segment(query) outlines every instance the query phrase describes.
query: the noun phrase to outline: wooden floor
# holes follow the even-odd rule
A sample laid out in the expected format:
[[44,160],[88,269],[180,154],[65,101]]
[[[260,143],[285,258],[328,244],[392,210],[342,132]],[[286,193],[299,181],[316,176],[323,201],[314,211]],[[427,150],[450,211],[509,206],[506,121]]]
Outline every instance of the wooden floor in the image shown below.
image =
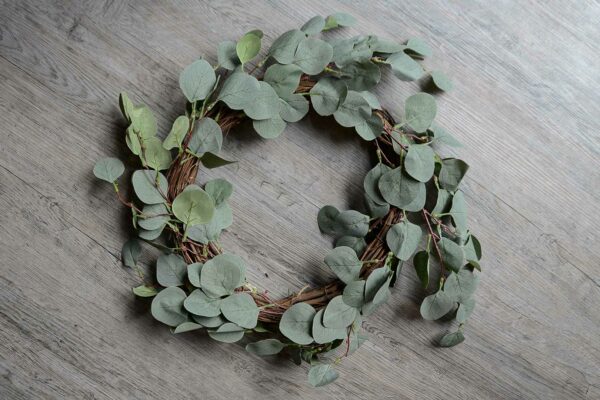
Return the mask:
[[[298,0],[284,2],[238,1],[133,2],[105,1],[13,1],[0,6],[0,398],[5,399],[283,399],[600,399],[600,47],[600,4],[594,1],[502,2],[475,1],[373,2]],[[135,274],[119,264],[121,243],[130,235],[127,212],[121,208],[108,187],[96,182],[91,172],[95,159],[111,155],[126,157],[116,94],[125,89],[136,102],[145,102],[158,114],[160,131],[166,132],[184,104],[177,82],[180,69],[202,55],[214,62],[217,43],[258,27],[266,32],[266,41],[317,14],[346,11],[357,15],[360,25],[343,34],[373,33],[400,41],[410,36],[424,37],[436,51],[428,65],[450,72],[457,88],[440,99],[439,122],[468,146],[460,150],[442,149],[445,155],[458,155],[472,165],[465,182],[471,225],[484,246],[483,274],[475,311],[466,330],[467,342],[451,349],[438,349],[430,343],[449,326],[420,320],[417,304],[423,297],[412,268],[405,268],[390,302],[364,323],[371,340],[340,366],[341,379],[321,391],[306,384],[306,367],[299,368],[284,360],[263,360],[246,353],[241,346],[216,343],[201,334],[173,335],[149,316],[148,303],[134,299],[129,288],[139,283]],[[370,162],[366,149],[350,132],[334,127],[328,119],[313,116],[288,128],[283,137],[273,141],[260,140],[248,126],[227,138],[223,154],[240,163],[209,173],[234,182],[234,225],[224,236],[224,246],[248,261],[250,281],[281,295],[327,278],[322,258],[332,243],[317,231],[316,214],[321,205],[357,206],[362,178]],[[393,111],[419,87],[384,76],[383,104]]]

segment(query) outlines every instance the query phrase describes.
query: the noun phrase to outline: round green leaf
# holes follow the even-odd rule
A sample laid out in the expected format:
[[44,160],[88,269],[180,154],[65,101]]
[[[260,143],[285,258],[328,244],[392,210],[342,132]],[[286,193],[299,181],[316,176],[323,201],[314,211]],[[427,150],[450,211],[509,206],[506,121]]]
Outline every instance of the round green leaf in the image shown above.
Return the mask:
[[438,242],[438,246],[442,255],[444,265],[454,271],[459,271],[464,263],[464,255],[462,247],[457,244],[453,241],[447,238],[442,237],[440,241]]
[[440,347],[452,347],[463,342],[465,339],[464,334],[460,331],[459,331],[447,334],[441,338],[439,343]]
[[269,51],[269,55],[276,59],[280,64],[289,64],[293,63],[295,54],[298,46],[301,41],[306,38],[305,33],[297,29],[286,32],[274,41]]
[[318,114],[324,116],[332,115],[340,106],[345,101],[348,91],[346,84],[341,80],[331,77],[323,77],[316,83],[310,91],[311,100],[313,107]]
[[332,270],[345,284],[359,279],[360,272],[363,263],[358,258],[354,250],[349,247],[343,246],[334,248],[325,258],[325,262]]
[[417,62],[403,52],[398,52],[391,55],[386,59],[386,63],[390,65],[393,73],[396,77],[404,81],[412,81],[420,79],[424,73],[423,67]]
[[220,309],[221,299],[217,299],[209,297],[200,289],[196,289],[184,300],[184,306],[187,311],[195,315],[207,317],[215,317],[221,314]]
[[456,319],[458,323],[464,323],[469,318],[473,311],[475,307],[475,300],[471,298],[464,301],[460,303],[456,314]]
[[172,204],[172,210],[174,215],[187,226],[192,226],[209,222],[213,216],[215,209],[213,200],[206,192],[196,185],[188,185],[175,199]]
[[168,194],[168,183],[166,177],[159,172],[148,170],[136,170],[132,176],[132,185],[137,196],[144,204],[157,204],[166,202],[165,196]]
[[163,170],[168,169],[172,161],[170,152],[163,147],[161,140],[157,137],[151,137],[143,141],[144,145],[144,151],[139,155],[147,167],[157,170]]
[[436,115],[437,109],[434,97],[429,94],[425,93],[418,93],[411,96],[405,101],[405,121],[416,133],[423,133],[430,127]]
[[247,293],[234,293],[221,301],[221,311],[224,317],[242,327],[249,329],[253,329],[257,325],[259,310],[252,297]]
[[334,113],[333,116],[337,123],[344,127],[353,127],[358,125],[371,116],[371,109],[368,103],[358,92],[349,90],[344,101]]
[[356,131],[364,140],[370,141],[375,139],[380,136],[383,132],[383,122],[381,118],[376,114],[372,114],[372,115],[354,127]]
[[157,132],[157,124],[156,119],[148,106],[142,104],[134,107],[131,116],[131,127],[133,131],[139,138],[146,139],[150,138],[155,136]]
[[325,19],[321,16],[315,16],[308,21],[301,27],[301,31],[302,31],[307,35],[313,35],[318,33],[322,31],[325,26]]
[[362,91],[370,90],[378,84],[381,78],[381,70],[376,64],[371,61],[364,61],[362,62],[353,62],[346,65],[341,69],[342,78],[346,83],[349,90]]
[[280,332],[286,337],[295,343],[303,345],[307,345],[313,342],[313,338],[311,335],[312,327],[312,323],[316,313],[315,309],[307,303],[296,303],[287,310],[286,310],[281,319],[279,325]]
[[149,230],[141,229],[141,227],[138,231],[138,236],[143,239],[149,241],[155,240],[156,239],[161,235],[164,228],[164,225],[159,228],[154,230]]
[[201,158],[205,152],[217,153],[221,150],[223,139],[222,131],[218,123],[211,118],[205,117],[196,122],[195,126],[188,144],[188,149],[194,154]]
[[216,75],[211,65],[206,60],[200,59],[187,66],[181,74],[179,81],[180,87],[189,102],[194,102],[200,100],[204,100],[212,90],[216,82]]
[[452,206],[449,212],[451,216],[457,229],[462,232],[467,232],[467,212],[465,199],[462,191],[457,191],[452,198]]
[[365,177],[363,184],[366,193],[372,201],[378,204],[382,205],[387,203],[382,196],[378,186],[379,181],[382,176],[387,172],[392,169],[386,165],[382,163],[378,163],[375,167],[370,170]]
[[202,325],[192,322],[184,322],[176,327],[173,331],[173,333],[178,334],[200,329],[202,328]]
[[243,72],[235,72],[228,77],[223,84],[223,85],[217,99],[222,101],[230,108],[234,110],[242,110],[252,102],[258,94],[260,87],[259,81],[255,78]]
[[231,209],[229,205],[225,203],[223,203],[216,208],[212,218],[209,223],[196,225],[189,228],[187,232],[188,238],[200,243],[207,244],[218,240],[222,230],[228,228],[233,223],[233,217]]
[[462,303],[470,299],[476,290],[480,278],[473,272],[467,269],[460,269],[457,273],[453,272],[449,275],[444,284],[444,292],[454,301]]
[[236,43],[232,41],[224,41],[219,44],[217,49],[218,59],[218,64],[222,67],[228,70],[233,70],[241,64],[236,51]]
[[322,72],[332,59],[333,51],[332,47],[326,42],[319,39],[309,38],[305,38],[299,43],[294,56],[294,63],[305,73],[309,75],[316,75]]
[[276,339],[270,338],[272,339],[266,339],[251,343],[247,344],[245,348],[250,353],[260,356],[265,356],[274,355],[280,353],[286,346],[285,344]]
[[345,328],[352,324],[356,317],[358,312],[357,309],[346,304],[343,300],[343,296],[339,295],[330,300],[323,314],[323,325],[328,328],[341,329]]
[[351,248],[358,256],[363,252],[367,245],[365,240],[361,237],[343,236],[336,240],[335,247],[341,247],[343,246]]
[[334,234],[336,231],[336,220],[340,213],[340,211],[335,207],[331,205],[326,205],[319,210],[317,218],[319,228],[323,233],[330,234]]
[[313,319],[312,326],[312,335],[316,343],[321,344],[329,343],[335,340],[340,339],[344,339],[347,335],[347,328],[329,328],[323,325],[323,317],[324,309],[318,311]]
[[269,119],[259,120],[253,120],[253,127],[258,134],[262,137],[266,139],[270,139],[278,137],[284,131],[287,124],[279,115]]
[[372,301],[375,297],[378,291],[385,285],[388,280],[390,272],[388,268],[384,267],[380,267],[372,271],[367,278],[365,285],[365,303]]
[[164,287],[179,286],[184,285],[184,280],[187,275],[187,265],[181,256],[174,254],[167,255],[163,254],[157,260],[156,270],[158,283]]
[[432,51],[430,47],[421,39],[417,38],[412,38],[407,41],[406,46],[406,50],[417,54],[424,57],[428,57],[432,55]]
[[388,300],[391,294],[391,293],[389,289],[390,283],[393,277],[393,273],[389,273],[387,279],[383,285],[378,289],[373,298],[372,302],[374,306],[378,306],[382,304]]
[[436,320],[442,317],[448,313],[454,307],[454,303],[447,294],[440,290],[436,293],[426,297],[423,301],[420,308],[420,312],[423,318],[427,320]]
[[124,243],[121,253],[121,257],[122,261],[125,266],[133,268],[137,265],[137,261],[141,253],[141,248],[140,241],[134,238],[135,239],[131,239]]
[[136,296],[144,298],[152,297],[157,296],[158,292],[154,287],[150,287],[143,285],[139,286],[131,289]]
[[119,106],[123,115],[127,120],[127,121],[131,123],[132,116],[134,108],[134,105],[125,92],[121,92],[119,95]]
[[138,225],[142,228],[148,230],[153,230],[158,229],[162,227],[169,221],[170,217],[169,212],[165,204],[159,204],[145,205],[142,211],[143,216],[138,219]]
[[365,287],[366,281],[364,280],[349,282],[344,289],[342,296],[343,300],[347,305],[358,308],[363,306],[365,302]]
[[376,203],[365,193],[365,201],[369,214],[373,218],[380,218],[388,214],[390,207],[388,203],[383,204],[385,205],[380,205]]
[[371,35],[370,38],[370,47],[373,52],[379,53],[390,54],[400,52],[404,50],[405,46],[391,40]]
[[347,236],[364,237],[368,233],[369,227],[369,216],[363,214],[354,210],[347,210],[340,213],[335,220],[335,233],[340,236]]
[[401,167],[398,167],[387,172],[379,179],[378,186],[381,194],[386,202],[399,208],[403,208],[408,205],[409,205],[419,196],[423,183],[417,181],[411,178],[403,172]]
[[416,253],[413,259],[413,264],[417,275],[424,290],[427,288],[429,283],[429,253],[423,250]]
[[233,343],[238,341],[242,339],[244,334],[244,328],[240,327],[233,323],[225,323],[216,330],[209,330],[208,333],[211,338],[218,341],[228,343]]
[[112,183],[116,181],[124,172],[124,166],[122,162],[116,158],[108,157],[100,160],[96,163],[93,169],[93,172],[96,177],[107,182]]
[[259,89],[252,102],[248,103],[243,110],[247,116],[255,120],[261,120],[275,117],[279,115],[279,97],[273,88],[266,82],[260,80],[259,85]]
[[330,364],[317,364],[319,365],[314,365],[310,368],[308,376],[309,382],[313,387],[319,387],[324,386],[336,380],[339,376],[338,372],[334,370]]
[[388,230],[386,237],[386,241],[389,248],[397,258],[404,261],[409,260],[417,248],[422,237],[422,231],[420,227],[410,222],[406,218],[400,222],[394,225]]
[[179,325],[187,320],[187,314],[183,309],[183,303],[186,298],[186,295],[184,291],[178,287],[174,286],[162,290],[153,299],[151,306],[151,315],[157,320],[167,325],[174,327]]
[[223,203],[229,199],[233,192],[233,185],[225,179],[218,178],[208,181],[205,185],[205,191],[213,198],[215,206],[219,206]]
[[280,108],[279,112],[280,116],[284,121],[289,122],[296,122],[300,120],[308,113],[309,109],[309,104],[307,99],[303,96],[299,94],[291,94],[279,99],[280,104]]
[[375,94],[372,93],[368,91],[359,91],[358,93],[364,98],[372,109],[382,109],[381,105]]
[[445,189],[451,191],[455,191],[458,187],[461,181],[468,170],[470,165],[459,159],[453,158],[448,158],[443,160],[442,161],[442,167],[439,176],[439,181],[441,186]]
[[260,52],[261,44],[261,37],[260,37],[250,31],[240,38],[236,45],[236,53],[238,57],[242,64],[244,64],[249,61],[253,59]]
[[433,82],[438,89],[445,91],[451,91],[453,87],[452,81],[443,73],[439,71],[432,71],[430,74]]
[[[357,22],[356,18],[349,14],[341,12],[338,12],[328,16],[327,20],[330,21],[330,20],[335,21],[336,26],[340,26],[347,27],[354,26]],[[333,22],[328,22],[331,23]]]
[[435,153],[428,145],[422,144],[417,145],[410,145],[404,162],[405,169],[408,174],[415,179],[421,182],[427,182],[433,175],[435,167]]
[[441,143],[446,144],[452,147],[462,147],[463,145],[443,128],[433,123],[428,130],[428,134],[433,137],[434,143]]
[[231,254],[221,254],[206,262],[202,269],[200,280],[202,289],[208,296],[216,298],[232,294],[236,288],[243,285],[245,278],[245,267],[241,258]]
[[187,116],[179,116],[174,122],[170,131],[170,132],[163,142],[163,147],[167,150],[180,147],[189,129],[189,120]]
[[196,287],[200,287],[200,276],[203,265],[203,263],[196,262],[198,263],[193,263],[188,265],[187,268],[187,276],[189,281],[192,285]]
[[227,322],[221,315],[214,317],[207,317],[199,316],[192,314],[192,319],[197,323],[207,328],[217,328]]
[[299,84],[302,73],[299,67],[293,64],[285,65],[277,64],[273,64],[265,71],[264,81],[271,85],[277,94],[281,97],[288,96],[294,93]]

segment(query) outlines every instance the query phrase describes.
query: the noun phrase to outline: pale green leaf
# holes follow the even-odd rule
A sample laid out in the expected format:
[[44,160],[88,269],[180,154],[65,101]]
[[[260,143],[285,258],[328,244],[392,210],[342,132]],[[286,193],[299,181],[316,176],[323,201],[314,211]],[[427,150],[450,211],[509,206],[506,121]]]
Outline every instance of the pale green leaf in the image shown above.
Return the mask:
[[314,35],[320,32],[325,26],[325,19],[321,16],[315,16],[308,21],[301,27],[301,31],[302,31],[307,35]]
[[222,101],[230,108],[234,110],[242,110],[253,101],[258,94],[260,87],[259,81],[254,77],[242,72],[234,72],[224,82],[217,99]]
[[448,158],[443,160],[442,161],[442,167],[439,176],[439,181],[441,186],[445,189],[451,191],[455,191],[458,187],[461,181],[468,170],[470,165],[459,159],[453,158]]
[[330,364],[318,364],[311,367],[309,371],[308,379],[310,384],[314,387],[319,387],[324,386],[335,381],[339,376],[338,372],[334,370]]
[[286,346],[285,344],[276,339],[270,338],[247,344],[245,348],[250,353],[260,356],[265,356],[274,355],[280,353]]
[[192,314],[192,319],[197,323],[207,328],[217,328],[222,325],[226,323],[227,321],[220,315],[213,317],[209,317],[199,316]]
[[166,201],[165,197],[168,192],[168,182],[165,176],[158,172],[149,170],[136,170],[132,176],[132,185],[137,196],[144,204],[154,204],[163,203]]
[[200,276],[203,265],[203,263],[197,262],[195,263],[189,264],[187,267],[187,276],[190,283],[195,287],[199,287],[201,286],[200,281]]
[[365,286],[365,303],[372,301],[379,290],[385,285],[388,280],[390,273],[389,269],[385,267],[381,267],[372,271],[367,278]]
[[158,291],[153,287],[149,287],[145,285],[140,285],[140,286],[132,288],[132,291],[136,296],[144,298],[153,297],[157,295]]
[[320,39],[306,38],[299,43],[295,53],[293,63],[297,65],[303,72],[309,75],[316,75],[322,72],[332,59],[333,51],[332,47],[326,42]]
[[404,161],[405,170],[413,178],[421,182],[426,182],[430,180],[434,173],[435,165],[435,154],[431,147],[425,144],[416,144],[414,145],[410,145]]
[[437,108],[434,97],[429,94],[425,93],[418,93],[411,96],[406,100],[404,109],[405,109],[405,121],[416,133],[423,133],[430,127],[437,113]]
[[236,288],[242,286],[245,280],[245,267],[243,261],[240,257],[230,254],[221,254],[207,261],[202,268],[201,279],[201,287],[206,294],[211,297],[216,298],[232,294]]
[[354,127],[356,131],[364,140],[371,141],[379,137],[383,132],[383,121],[378,115],[373,113],[370,117],[367,118]]
[[179,325],[187,320],[187,314],[183,308],[183,303],[186,298],[186,295],[184,291],[178,287],[174,286],[162,290],[153,299],[151,306],[151,315],[157,320],[167,325],[174,327]]
[[289,64],[293,63],[297,47],[302,40],[306,38],[305,34],[301,30],[295,29],[286,32],[274,41],[269,51],[269,55],[276,59],[280,64]]
[[180,87],[189,102],[194,102],[200,100],[204,100],[211,92],[216,82],[216,75],[211,65],[206,60],[200,59],[187,66],[181,74],[179,80]]
[[213,200],[206,192],[196,185],[188,185],[175,199],[172,204],[172,211],[175,216],[188,227],[200,224],[208,223],[212,218],[215,209]]
[[456,318],[457,322],[462,323],[467,322],[465,321],[469,318],[473,311],[475,307],[475,300],[471,298],[464,301],[460,303],[456,314]]
[[428,134],[433,135],[433,139],[435,143],[441,143],[446,144],[452,147],[464,147],[458,140],[448,133],[445,129],[434,123],[433,122],[428,130]]
[[365,201],[369,214],[373,218],[380,218],[388,214],[390,207],[388,203],[383,204],[385,205],[380,205],[376,203],[365,193]]
[[424,184],[413,179],[403,172],[401,167],[398,167],[387,172],[379,179],[378,186],[383,199],[388,203],[402,209],[410,204],[417,199]]
[[392,169],[386,165],[382,163],[378,163],[375,167],[370,170],[365,177],[363,184],[366,193],[372,201],[380,205],[388,203],[385,200],[382,196],[378,185],[380,178],[387,172]]
[[464,193],[461,191],[457,191],[454,195],[452,199],[452,206],[449,212],[452,218],[457,229],[463,233],[467,231],[467,213],[466,202],[464,198]]
[[233,223],[233,217],[231,209],[229,205],[224,203],[216,207],[212,218],[209,223],[196,225],[189,228],[187,233],[189,239],[193,240],[200,243],[207,244],[210,242],[214,242],[218,240],[222,230],[228,228]]
[[443,91],[447,92],[452,90],[453,89],[453,85],[451,80],[443,73],[439,71],[432,71],[430,74],[433,82],[437,88]]
[[345,65],[341,70],[342,78],[346,83],[349,90],[362,91],[370,90],[378,84],[381,78],[381,70],[374,62],[368,61],[358,62],[356,61]]
[[349,90],[344,101],[333,114],[334,117],[337,123],[344,127],[355,127],[371,116],[371,109],[368,103],[358,92]]
[[411,258],[416,250],[422,238],[422,231],[420,226],[414,224],[405,219],[404,218],[401,222],[394,225],[388,230],[386,237],[386,242],[389,248],[398,259],[405,261]]
[[318,114],[324,116],[332,115],[340,106],[345,101],[348,91],[346,84],[341,80],[331,77],[323,77],[316,83],[310,91],[311,100],[313,107]]
[[279,98],[280,106],[279,114],[282,119],[287,122],[298,122],[308,113],[309,109],[309,104],[307,99],[303,96],[299,94],[292,94]]
[[335,340],[340,339],[344,339],[347,335],[347,328],[330,328],[323,325],[323,316],[324,310],[320,309],[316,314],[312,322],[312,335],[316,343],[321,344],[329,343]]
[[356,317],[358,312],[357,308],[347,305],[343,300],[343,295],[338,295],[329,301],[328,305],[327,305],[323,314],[322,322],[325,327],[336,329],[342,329],[347,327],[352,324]]
[[237,55],[236,48],[236,43],[232,41],[224,41],[219,44],[217,50],[218,60],[218,64],[222,67],[228,70],[233,70],[238,67],[241,63]]
[[430,47],[421,39],[417,38],[412,38],[407,41],[406,46],[406,50],[424,57],[428,57],[432,55],[432,51]]
[[174,254],[168,254],[170,255],[162,254],[157,260],[156,268],[157,280],[159,284],[165,287],[180,286],[184,284],[184,280],[187,275],[187,264],[181,256]]
[[196,122],[190,139],[188,145],[188,150],[199,157],[202,157],[204,153],[209,152],[216,154],[221,150],[223,139],[222,130],[216,121],[211,118],[205,117]]
[[257,325],[259,310],[252,297],[247,293],[235,293],[221,300],[221,311],[225,318],[234,323],[244,328],[253,329]]
[[128,267],[134,268],[137,264],[138,259],[141,254],[141,248],[140,241],[134,238],[124,243],[121,253],[121,258],[124,265]]
[[179,116],[174,122],[170,131],[170,132],[163,142],[163,147],[168,150],[175,148],[179,148],[188,132],[189,128],[189,118],[186,116]]
[[279,324],[279,330],[283,335],[295,343],[303,345],[307,345],[313,342],[313,338],[311,334],[313,320],[316,314],[315,308],[306,303],[296,303],[284,312]]
[[393,73],[396,77],[404,81],[412,81],[420,79],[424,74],[423,67],[417,62],[403,52],[399,52],[392,54],[386,59],[386,63],[390,65]]
[[273,118],[279,115],[279,97],[273,88],[266,82],[260,80],[259,85],[259,89],[255,95],[253,101],[246,105],[243,110],[246,115],[252,119],[256,120],[260,120]]
[[217,178],[209,181],[205,184],[205,191],[213,198],[215,206],[219,206],[223,203],[229,199],[233,192],[233,185],[225,179],[221,178]]
[[242,339],[244,334],[244,328],[240,327],[233,323],[225,323],[216,330],[208,330],[208,333],[211,338],[218,341],[228,343],[233,343],[238,341]]
[[164,225],[159,228],[154,230],[147,230],[140,228],[138,231],[138,236],[143,239],[149,241],[151,241],[157,239],[162,233],[164,229]]
[[442,255],[444,265],[454,271],[459,271],[464,263],[464,255],[462,247],[457,244],[453,241],[447,238],[442,237],[438,243],[438,246]]
[[426,251],[420,251],[415,254],[413,259],[413,263],[417,276],[419,279],[424,290],[428,288],[429,282],[429,270],[430,266],[429,259],[429,253]]
[[261,39],[262,38],[251,32],[247,33],[239,39],[236,45],[236,53],[238,57],[242,64],[244,64],[253,59],[260,52],[261,44]]
[[444,284],[444,292],[454,301],[462,303],[471,298],[478,286],[479,278],[475,273],[467,269],[462,269],[457,272],[451,272]]
[[107,182],[112,183],[116,181],[124,172],[124,166],[122,162],[116,158],[108,157],[100,160],[96,163],[93,169],[93,172],[96,177]]
[[439,343],[440,347],[452,347],[463,342],[465,339],[464,334],[460,331],[459,331],[447,334],[441,338]]
[[382,109],[381,105],[375,94],[372,93],[368,91],[359,91],[358,93],[364,98],[372,109]]
[[195,315],[206,317],[216,317],[221,313],[220,309],[221,303],[221,299],[217,299],[209,297],[200,289],[194,289],[191,293],[184,301],[184,306],[187,311]]
[[363,306],[365,302],[365,287],[366,281],[364,280],[349,282],[344,288],[342,296],[343,300],[347,305],[358,308]]
[[258,134],[262,137],[266,139],[270,139],[278,137],[284,131],[287,124],[280,116],[276,116],[270,119],[258,120],[252,120],[253,127]]
[[343,246],[351,248],[358,256],[362,253],[366,247],[366,242],[363,237],[346,236],[342,236],[335,242],[335,247],[341,247]]
[[318,225],[320,230],[324,233],[328,234],[332,234],[336,233],[336,220],[340,213],[340,211],[335,207],[331,205],[326,205],[319,210],[317,217]]
[[334,248],[325,258],[325,264],[329,266],[338,277],[341,280],[345,283],[349,283],[353,281],[358,280],[360,272],[363,263],[358,259],[356,252],[350,247],[343,246]]
[[427,320],[436,320],[442,317],[448,313],[454,307],[454,303],[446,293],[440,290],[434,294],[426,297],[423,301],[420,308],[420,312],[423,318]]
[[302,73],[299,67],[293,64],[286,65],[276,64],[272,64],[266,71],[264,77],[264,81],[271,85],[277,94],[281,97],[289,96],[296,90],[299,84]]
[[202,325],[192,322],[185,322],[175,327],[177,328],[173,329],[173,333],[178,334],[200,329],[202,328]]

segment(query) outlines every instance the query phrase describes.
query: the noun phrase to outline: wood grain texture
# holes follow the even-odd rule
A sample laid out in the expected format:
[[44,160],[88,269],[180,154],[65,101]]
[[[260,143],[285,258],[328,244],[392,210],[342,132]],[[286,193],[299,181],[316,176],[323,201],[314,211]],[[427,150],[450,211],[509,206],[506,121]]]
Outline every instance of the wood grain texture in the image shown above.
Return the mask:
[[[182,1],[167,3],[96,1],[7,1],[0,12],[0,282],[0,399],[102,398],[305,399],[600,399],[600,258],[599,245],[600,163],[600,4],[592,1],[503,2],[369,2],[347,1]],[[91,171],[96,159],[113,154],[126,159],[116,94],[123,89],[155,110],[161,132],[166,132],[184,103],[176,81],[182,68],[201,55],[214,62],[217,43],[258,27],[266,31],[266,41],[317,14],[325,15],[342,10],[358,16],[359,27],[338,34],[372,33],[398,40],[418,35],[433,45],[436,54],[427,64],[450,72],[457,88],[440,99],[439,122],[468,146],[460,150],[442,149],[445,155],[457,154],[472,165],[464,187],[470,207],[470,222],[484,247],[484,273],[465,343],[453,349],[436,349],[430,342],[449,326],[420,320],[417,306],[424,296],[409,265],[404,270],[390,302],[364,323],[371,340],[340,366],[341,379],[323,390],[311,389],[306,382],[306,370],[283,360],[262,360],[246,353],[241,346],[216,343],[201,334],[173,335],[149,316],[147,303],[135,300],[129,291],[138,278],[118,262],[121,243],[130,235],[126,215],[107,188],[94,180]],[[202,181],[218,175],[234,182],[234,226],[223,236],[224,247],[242,256],[249,265],[249,279],[280,295],[328,279],[322,260],[331,243],[317,231],[316,212],[324,204],[359,207],[362,178],[370,163],[365,146],[348,131],[333,126],[330,120],[312,115],[303,122],[289,126],[281,139],[262,141],[247,126],[226,139],[224,154],[240,163],[199,177]],[[418,86],[402,83],[384,73],[383,104],[393,112]]]

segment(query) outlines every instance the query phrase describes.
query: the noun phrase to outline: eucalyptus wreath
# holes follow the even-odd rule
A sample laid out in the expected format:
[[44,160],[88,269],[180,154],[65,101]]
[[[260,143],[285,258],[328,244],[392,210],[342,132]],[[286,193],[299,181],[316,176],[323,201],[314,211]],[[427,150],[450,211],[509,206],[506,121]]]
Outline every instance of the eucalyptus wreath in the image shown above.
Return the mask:
[[[366,340],[361,321],[387,301],[403,263],[411,261],[423,288],[431,293],[421,302],[420,313],[425,320],[457,319],[458,329],[441,337],[438,344],[448,348],[464,341],[464,326],[475,306],[473,295],[479,280],[481,245],[468,228],[465,197],[458,187],[469,167],[458,158],[442,158],[432,149],[438,144],[460,147],[460,143],[434,121],[438,109],[433,95],[422,91],[407,98],[397,121],[380,104],[372,89],[381,81],[381,68],[387,68],[402,81],[421,80],[423,88],[435,93],[452,90],[452,82],[442,71],[427,71],[421,61],[432,54],[427,43],[414,37],[403,44],[372,35],[325,41],[314,36],[321,32],[355,24],[353,16],[339,12],[325,18],[318,16],[276,38],[263,60],[250,64],[261,52],[263,33],[259,29],[248,32],[236,42],[226,40],[218,45],[218,65],[199,59],[183,69],[178,82],[187,100],[184,114],[176,118],[164,141],[157,136],[157,123],[151,109],[143,104],[136,105],[122,92],[118,103],[128,124],[124,139],[131,152],[139,157],[142,167],[132,173],[131,182],[136,200],[126,200],[117,181],[125,171],[124,164],[116,158],[105,158],[95,163],[94,175],[112,184],[119,200],[130,209],[137,236],[123,244],[122,263],[139,271],[143,284],[132,289],[135,296],[152,297],[151,312],[155,319],[171,327],[174,334],[202,329],[214,340],[231,343],[250,337],[246,350],[261,357],[283,353],[299,364],[304,361],[310,364],[309,381],[313,386],[323,386],[339,377],[334,366],[357,349]],[[319,230],[336,238],[335,247],[323,260],[338,278],[321,288],[306,288],[277,301],[245,280],[245,260],[221,248],[219,235],[232,224],[232,211],[227,201],[233,193],[232,183],[220,178],[205,182],[203,188],[195,183],[200,166],[213,169],[232,163],[219,155],[226,132],[248,118],[257,134],[266,139],[278,138],[288,123],[299,121],[309,112],[309,105],[320,116],[331,116],[341,127],[352,128],[364,140],[372,143],[378,162],[364,177],[366,213],[325,205],[317,214]],[[144,277],[138,261],[144,244],[150,244],[164,251],[156,261],[156,280]]]

